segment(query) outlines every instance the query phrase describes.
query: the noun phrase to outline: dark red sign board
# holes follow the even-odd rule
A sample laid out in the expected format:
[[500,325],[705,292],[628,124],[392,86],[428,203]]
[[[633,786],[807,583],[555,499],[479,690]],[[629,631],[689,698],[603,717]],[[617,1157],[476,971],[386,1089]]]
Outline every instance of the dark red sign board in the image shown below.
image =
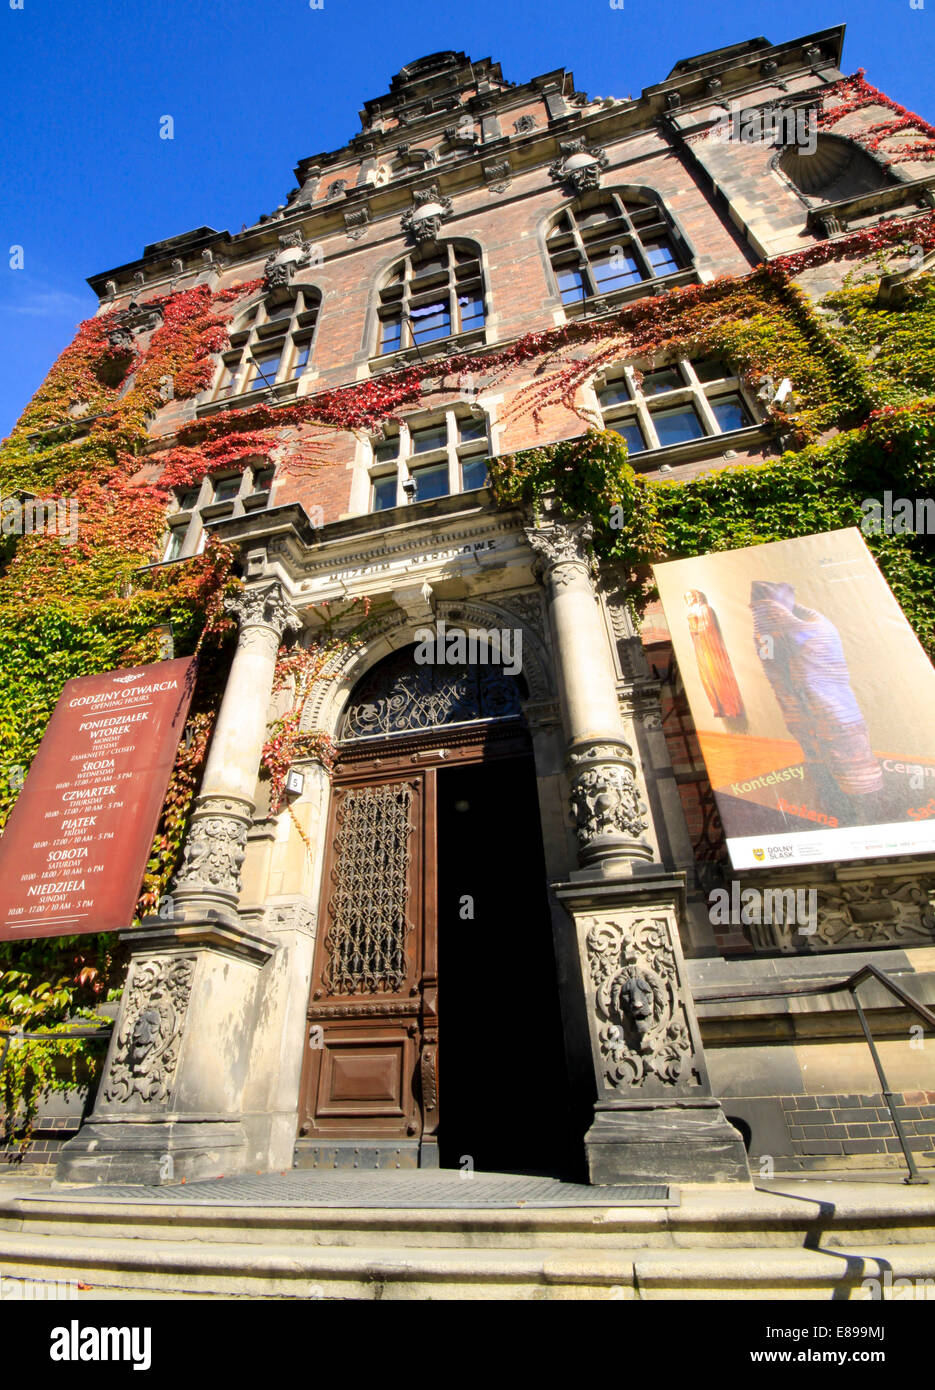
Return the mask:
[[66,683],[0,841],[0,940],[18,940],[125,929],[131,922],[194,688],[195,659],[186,658],[74,679]]

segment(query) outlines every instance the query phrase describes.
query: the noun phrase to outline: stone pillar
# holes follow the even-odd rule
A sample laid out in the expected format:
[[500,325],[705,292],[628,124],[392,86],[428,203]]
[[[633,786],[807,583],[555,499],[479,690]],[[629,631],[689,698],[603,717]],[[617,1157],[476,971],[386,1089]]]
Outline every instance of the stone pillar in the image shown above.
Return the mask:
[[239,639],[213,736],[198,798],[183,852],[183,861],[171,889],[176,916],[186,920],[217,919],[236,922],[240,887],[240,867],[244,859],[246,840],[255,807],[253,797],[264,740],[277,655],[284,630],[298,630],[302,623],[278,582],[258,585],[227,601],[226,608],[238,616],[240,623]]
[[258,1157],[244,1122],[244,1097],[256,1035],[262,1032],[265,972],[278,947],[275,941],[247,928],[238,916],[240,877],[280,638],[285,628],[297,628],[300,620],[277,582],[247,589],[227,605],[240,616],[240,637],[217,722],[180,869],[172,889],[173,919],[151,919],[120,937],[132,948],[129,972],[93,1113],[74,1139],[64,1146],[57,1170],[58,1181],[158,1184],[221,1176],[254,1167]]
[[593,529],[588,521],[560,521],[526,533],[548,592],[564,718],[571,807],[577,827],[579,870],[554,891],[574,923],[585,992],[596,1092],[594,1120],[584,1140],[593,1184],[751,1181],[742,1140],[711,1093],[698,1024],[684,970],[678,925],[685,912],[683,877],[655,861],[636,781],[633,754],[624,736],[608,639],[594,592],[589,545]]
[[653,859],[653,849],[643,837],[647,824],[635,781],[632,751],[624,736],[606,632],[594,593],[589,545],[593,530],[589,521],[558,522],[544,529],[529,529],[525,532],[537,559],[537,568],[547,587],[567,741],[566,758],[571,784],[571,801],[576,823],[580,867],[615,876],[633,873],[635,866]]

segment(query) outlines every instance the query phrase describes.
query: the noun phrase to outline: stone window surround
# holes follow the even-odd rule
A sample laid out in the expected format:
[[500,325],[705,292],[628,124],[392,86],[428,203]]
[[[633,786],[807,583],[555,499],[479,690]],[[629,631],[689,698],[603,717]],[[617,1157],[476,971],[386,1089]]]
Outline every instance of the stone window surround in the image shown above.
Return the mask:
[[[213,501],[216,485],[238,477],[237,473],[225,472],[205,475],[197,486],[197,496],[192,505],[183,509],[181,502],[188,492],[194,491],[195,487],[173,489],[174,498],[162,544],[162,559],[156,563],[167,564],[190,558],[202,552],[206,539],[205,522],[236,517],[268,507],[274,481],[274,467],[264,459],[247,466],[239,477],[236,494],[221,501]],[[177,554],[168,558],[178,533],[183,533]]]
[[[399,428],[399,451],[396,460],[375,461],[375,450],[381,441],[376,438],[363,447],[366,451],[366,499],[358,496],[356,514],[373,512],[373,484],[374,480],[397,474],[397,506],[406,506],[408,500],[402,485],[410,476],[412,468],[448,462],[448,496],[458,496],[466,490],[462,487],[461,464],[463,460],[491,457],[495,452],[494,441],[496,428],[491,407],[454,402],[441,410],[416,414],[402,419]],[[411,450],[411,432],[439,424],[443,419],[446,425],[447,441],[444,447],[415,454]],[[458,420],[485,421],[487,438],[460,442]]]
[[[372,367],[380,368],[408,358],[438,350],[439,345],[457,343],[459,347],[477,341],[483,341],[490,308],[485,259],[481,247],[472,239],[452,236],[440,238],[420,248],[409,248],[403,256],[398,255],[379,274],[374,301],[376,326],[371,363]],[[444,252],[448,263],[446,284],[437,286],[435,291],[441,299],[448,298],[451,333],[416,345],[412,337],[412,324],[405,319],[412,299],[413,257],[420,250],[428,259]],[[403,315],[400,346],[382,353],[383,323],[391,316],[381,312],[390,301],[385,298],[399,269],[403,272],[402,292],[397,301]],[[474,291],[483,305],[483,319],[480,325],[462,331],[457,301],[459,293]],[[457,251],[468,252],[478,265],[478,275],[466,277],[464,284],[458,282],[458,264],[454,257]],[[418,298],[434,293],[429,289],[417,293]],[[441,278],[443,272],[437,272],[436,278]]]
[[[321,292],[311,285],[298,285],[277,296],[267,295],[244,309],[230,335],[230,347],[221,354],[216,378],[210,393],[210,402],[230,409],[232,404],[256,400],[264,390],[275,390],[277,395],[295,393],[300,376],[310,368],[312,350],[321,314]],[[281,349],[279,366],[272,386],[265,386],[250,360],[277,348]],[[292,301],[292,311],[288,319],[275,316],[276,305]],[[308,358],[296,375],[295,365],[299,350],[308,346]],[[224,391],[229,366],[235,366],[233,390]],[[258,389],[244,389],[254,379],[262,381]],[[281,325],[277,331],[265,332],[274,322]]]
[[[694,363],[705,359],[667,358],[642,365],[637,362],[612,364],[602,371],[584,391],[586,405],[592,409],[604,428],[613,430],[615,423],[639,423],[647,448],[631,455],[631,462],[640,470],[640,461],[651,455],[653,468],[659,456],[670,457],[673,451],[682,449],[690,441],[700,446],[713,439],[747,443],[748,437],[759,438],[763,427],[762,412],[751,399],[750,393],[734,373],[703,383],[695,372]],[[652,417],[659,410],[685,404],[693,405],[704,430],[703,438],[665,446],[659,444]],[[722,431],[710,405],[727,396],[740,396],[754,423],[734,431]],[[647,373],[673,367],[680,372],[684,383],[680,388],[651,396],[644,396],[634,379],[634,372]],[[601,405],[599,392],[606,386],[625,379],[631,397],[629,401],[605,407]]]
[[[591,190],[563,203],[561,207],[551,212],[540,222],[539,239],[551,295],[566,319],[592,314],[597,306],[616,306],[627,301],[663,292],[669,288],[698,282],[702,278],[697,269],[697,257],[677,218],[670,213],[656,190],[644,185],[610,185]],[[590,206],[609,199],[622,203],[644,203],[648,208],[654,206],[658,213],[657,226],[662,227],[681,268],[669,275],[648,277],[632,285],[586,294],[583,300],[563,302],[549,244],[550,236],[562,216],[570,216],[573,225],[571,250],[578,252],[573,265],[589,274],[590,261],[577,224],[577,217],[588,212]],[[638,228],[620,232],[621,245],[636,241],[641,249],[640,260],[645,260]],[[593,246],[600,239],[590,238],[586,244]],[[645,268],[652,269],[647,260]]]

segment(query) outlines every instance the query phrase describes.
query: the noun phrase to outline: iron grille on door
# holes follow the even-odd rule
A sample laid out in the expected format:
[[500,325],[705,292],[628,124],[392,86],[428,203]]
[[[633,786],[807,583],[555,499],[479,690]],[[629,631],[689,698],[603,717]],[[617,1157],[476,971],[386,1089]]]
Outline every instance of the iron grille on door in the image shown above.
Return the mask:
[[406,938],[412,926],[408,915],[412,786],[408,783],[395,783],[346,791],[336,811],[337,832],[326,945],[328,956],[323,978],[327,989],[335,995],[400,991],[407,977]]

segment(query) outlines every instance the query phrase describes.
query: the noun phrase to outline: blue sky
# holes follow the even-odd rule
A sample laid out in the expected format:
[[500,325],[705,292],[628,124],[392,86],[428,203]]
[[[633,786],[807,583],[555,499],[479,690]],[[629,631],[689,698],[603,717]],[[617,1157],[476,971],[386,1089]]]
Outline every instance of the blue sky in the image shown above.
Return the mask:
[[[80,321],[96,309],[85,277],[138,257],[146,244],[203,225],[237,231],[280,203],[294,183],[292,170],[301,157],[339,146],[358,129],[361,102],[386,90],[390,76],[415,57],[449,48],[501,61],[505,77],[518,82],[563,65],[574,72],[579,91],[624,97],[662,79],[678,59],[758,35],[779,42],[846,22],[844,69],[866,68],[869,79],[907,106],[935,120],[931,75],[935,44],[935,1],[881,0],[787,0],[781,5],[728,0],[624,0],[623,9],[611,9],[609,0],[439,0],[324,0],[320,9],[295,0],[0,0],[0,110],[3,134],[0,196],[0,436],[5,435]],[[160,116],[173,115],[175,139],[159,139]],[[24,268],[12,270],[7,247],[23,246]]]

